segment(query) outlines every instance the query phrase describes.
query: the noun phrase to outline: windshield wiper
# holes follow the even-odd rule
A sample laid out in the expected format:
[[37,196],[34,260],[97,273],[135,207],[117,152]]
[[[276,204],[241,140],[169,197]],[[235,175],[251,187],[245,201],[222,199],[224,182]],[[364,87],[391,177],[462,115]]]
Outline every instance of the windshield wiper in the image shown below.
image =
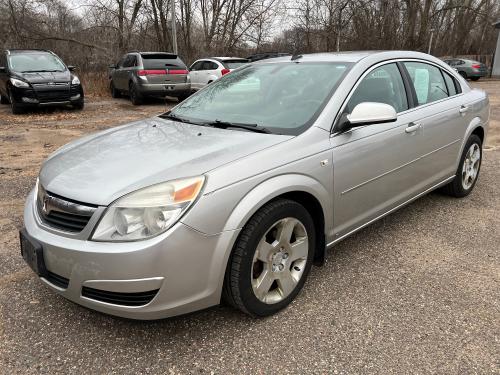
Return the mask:
[[238,128],[247,130],[255,132],[268,134],[272,134],[272,132],[268,129],[264,127],[262,127],[256,124],[250,124],[230,122],[215,120],[216,121],[202,123],[203,125],[212,127],[225,129],[230,128]]
[[202,124],[188,120],[184,118],[178,116],[168,112],[164,114],[157,116],[163,119],[168,119],[183,123],[187,123],[197,125],[202,125]]

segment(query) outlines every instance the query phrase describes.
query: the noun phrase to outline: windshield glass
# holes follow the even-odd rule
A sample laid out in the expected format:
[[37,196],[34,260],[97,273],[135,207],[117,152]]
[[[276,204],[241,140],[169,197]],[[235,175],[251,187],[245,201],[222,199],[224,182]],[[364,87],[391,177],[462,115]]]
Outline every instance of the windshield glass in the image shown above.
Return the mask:
[[59,58],[49,53],[28,53],[24,54],[13,54],[8,56],[10,68],[12,71],[21,72],[29,72],[52,71],[59,71],[61,72],[66,70],[65,66]]
[[171,114],[185,120],[197,123],[227,122],[257,125],[266,128],[274,133],[283,134],[297,135],[309,127],[319,114],[352,64],[348,63],[316,62],[286,62],[284,63],[268,63],[249,65],[224,76],[193,96],[187,99],[174,109]]

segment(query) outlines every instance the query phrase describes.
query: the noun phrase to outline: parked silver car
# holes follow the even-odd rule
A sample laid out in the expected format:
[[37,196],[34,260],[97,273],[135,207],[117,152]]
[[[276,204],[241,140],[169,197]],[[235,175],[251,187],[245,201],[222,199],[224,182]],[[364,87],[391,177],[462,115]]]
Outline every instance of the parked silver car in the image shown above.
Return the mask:
[[20,245],[26,261],[52,290],[77,303],[110,314],[139,319],[155,319],[185,313],[218,304],[221,298],[252,316],[267,316],[287,306],[300,291],[312,266],[323,262],[325,250],[349,235],[440,186],[455,198],[469,195],[477,180],[489,117],[489,101],[483,90],[471,89],[463,78],[441,61],[423,53],[390,51],[289,56],[247,65],[221,78],[163,115],[100,132],[68,144],[52,154],[42,166],[37,184],[27,199]]

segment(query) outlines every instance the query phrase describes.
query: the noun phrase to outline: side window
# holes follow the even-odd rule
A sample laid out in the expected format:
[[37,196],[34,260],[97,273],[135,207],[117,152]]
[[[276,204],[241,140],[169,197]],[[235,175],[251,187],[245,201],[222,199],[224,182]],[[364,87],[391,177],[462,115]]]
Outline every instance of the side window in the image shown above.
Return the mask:
[[416,62],[405,62],[404,64],[411,78],[416,94],[419,105],[430,103],[448,97],[448,93],[446,85],[440,69],[432,65]]
[[376,102],[388,104],[394,107],[398,113],[408,109],[408,103],[404,84],[399,69],[395,63],[391,63],[377,68],[372,71],[366,76],[362,80],[351,97],[347,105],[346,110],[350,113],[357,104],[364,102]]
[[207,61],[203,61],[200,70],[210,70],[208,69],[209,67],[209,63],[211,63]]
[[123,64],[123,67],[126,68],[135,66],[136,58],[136,56],[134,55],[128,55],[125,60]]
[[203,61],[200,61],[196,62],[196,63],[192,65],[190,70],[194,71],[201,70],[203,63]]
[[218,64],[213,62],[210,62],[210,66],[209,70],[214,70],[218,69]]
[[443,71],[443,75],[445,80],[449,95],[450,96],[452,96],[458,94],[457,87],[457,83],[454,79],[453,77],[452,77],[447,73]]

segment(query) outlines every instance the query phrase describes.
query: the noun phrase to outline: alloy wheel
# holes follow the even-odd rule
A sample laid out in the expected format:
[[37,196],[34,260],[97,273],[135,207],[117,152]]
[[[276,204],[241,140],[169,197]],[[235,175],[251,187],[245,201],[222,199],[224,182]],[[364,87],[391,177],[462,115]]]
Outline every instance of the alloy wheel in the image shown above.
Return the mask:
[[473,143],[468,150],[463,164],[462,171],[462,185],[465,190],[470,189],[473,185],[478,175],[479,168],[480,164],[481,154],[479,146],[477,143]]
[[261,239],[255,252],[252,266],[251,279],[252,288],[255,295],[260,301],[268,304],[272,304],[280,302],[293,292],[300,280],[304,272],[307,262],[309,250],[309,245],[307,233],[304,225],[297,219],[292,217],[288,217],[280,220],[273,224]]

